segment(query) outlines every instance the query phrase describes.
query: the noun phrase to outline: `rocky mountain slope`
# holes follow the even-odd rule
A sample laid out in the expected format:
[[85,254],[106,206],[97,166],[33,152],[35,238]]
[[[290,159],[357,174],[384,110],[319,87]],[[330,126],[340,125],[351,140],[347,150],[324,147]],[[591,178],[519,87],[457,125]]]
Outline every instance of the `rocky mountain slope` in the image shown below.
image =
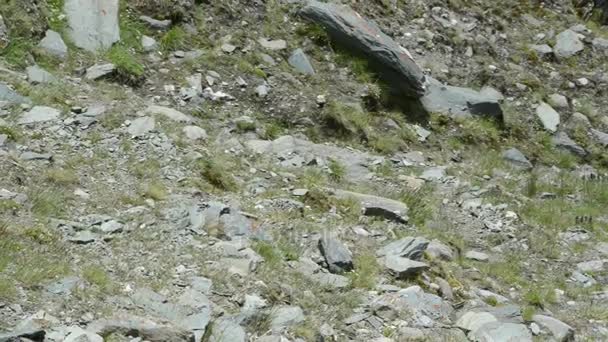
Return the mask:
[[608,150],[608,35],[606,2],[448,0],[353,0],[349,1],[247,0],[211,1],[177,0],[5,0],[0,9],[0,341],[589,341],[608,340]]

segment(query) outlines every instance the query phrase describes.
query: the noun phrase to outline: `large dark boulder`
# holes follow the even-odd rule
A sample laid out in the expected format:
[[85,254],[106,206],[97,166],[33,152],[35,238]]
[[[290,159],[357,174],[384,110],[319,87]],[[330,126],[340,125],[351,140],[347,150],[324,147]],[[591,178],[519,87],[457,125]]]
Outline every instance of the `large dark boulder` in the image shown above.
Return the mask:
[[300,13],[303,18],[324,28],[332,40],[350,52],[365,58],[382,79],[394,89],[400,90],[402,96],[414,98],[420,98],[425,92],[424,85],[425,77],[422,71],[412,58],[409,52],[380,30],[376,24],[365,19],[356,12],[347,6],[321,2],[313,0],[303,7]]

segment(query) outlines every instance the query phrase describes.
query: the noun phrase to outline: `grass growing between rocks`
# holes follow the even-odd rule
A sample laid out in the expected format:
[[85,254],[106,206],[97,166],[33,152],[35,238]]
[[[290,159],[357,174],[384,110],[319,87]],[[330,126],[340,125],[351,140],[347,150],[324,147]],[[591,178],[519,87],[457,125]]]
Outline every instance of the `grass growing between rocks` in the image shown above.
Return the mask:
[[46,237],[42,238],[38,235],[33,233],[33,229],[24,229],[0,222],[0,297],[10,298],[14,296],[15,286],[22,286],[29,289],[37,288],[52,280],[65,275],[69,273],[68,261],[65,255],[65,248],[57,239]]
[[106,56],[109,61],[115,65],[118,77],[132,83],[137,83],[140,78],[143,77],[145,70],[144,66],[139,62],[134,53],[127,48],[121,45],[115,45],[108,51]]
[[374,254],[370,252],[356,256],[354,259],[355,270],[349,274],[352,288],[358,288],[371,290],[375,288],[378,274],[381,269]]

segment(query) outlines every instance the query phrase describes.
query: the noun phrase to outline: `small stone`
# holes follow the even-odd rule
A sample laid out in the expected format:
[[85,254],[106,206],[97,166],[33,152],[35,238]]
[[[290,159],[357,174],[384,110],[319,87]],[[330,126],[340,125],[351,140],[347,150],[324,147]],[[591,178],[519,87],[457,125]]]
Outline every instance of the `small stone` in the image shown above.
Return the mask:
[[405,279],[418,274],[425,270],[429,269],[429,265],[425,263],[393,255],[390,255],[382,258],[382,263],[390,272],[394,273],[396,277],[401,279]]
[[532,315],[532,320],[541,327],[550,331],[550,332],[555,339],[560,342],[565,342],[574,340],[574,329],[570,326],[552,317],[541,315]]
[[331,273],[339,273],[351,271],[353,268],[352,252],[340,241],[337,238],[329,236],[325,236],[319,240],[319,249],[325,258]]
[[314,75],[315,71],[307,56],[302,49],[296,49],[288,59],[289,64],[297,71],[304,74],[310,75]]
[[542,57],[543,56],[549,55],[553,53],[553,50],[549,45],[545,44],[540,44],[542,45],[530,45],[529,48],[534,51],[539,55]]
[[465,258],[472,260],[478,261],[485,262],[489,261],[489,256],[486,254],[481,252],[475,251],[470,251],[465,254]]
[[144,136],[155,129],[155,118],[146,116],[142,117],[133,120],[127,130],[130,135],[136,137]]
[[171,108],[160,106],[154,105],[150,105],[144,112],[151,115],[161,115],[173,121],[185,123],[189,123],[193,121],[192,117],[189,116],[181,112]]
[[171,20],[159,20],[152,18],[148,16],[143,15],[138,18],[152,28],[163,30],[164,30],[168,29],[171,25],[172,24]]
[[31,124],[44,122],[57,120],[62,112],[54,108],[43,106],[34,106],[31,110],[27,112],[19,119],[18,124]]
[[503,153],[502,157],[507,161],[516,166],[519,167],[526,169],[531,169],[532,165],[530,161],[525,157],[522,152],[515,148],[511,148]]
[[20,155],[20,159],[27,161],[39,160],[48,161],[52,160],[53,157],[52,154],[46,153],[38,153],[27,151],[28,152],[24,152]]
[[41,84],[54,82],[56,79],[52,74],[43,69],[36,65],[25,68],[29,82],[36,84],[40,83]]
[[552,132],[556,132],[557,128],[560,123],[560,115],[549,105],[547,103],[541,102],[541,104],[537,107],[536,112],[537,117],[539,118],[544,128],[548,131]]
[[144,51],[149,52],[154,51],[158,49],[158,43],[154,38],[144,35],[142,35],[141,42],[142,47]]
[[113,73],[116,69],[115,65],[111,63],[108,63],[104,64],[97,64],[92,66],[86,70],[85,79],[91,80],[95,80],[104,77]]
[[293,195],[298,197],[305,196],[310,191],[307,189],[294,189],[292,192]]
[[274,51],[286,49],[287,47],[287,42],[284,40],[269,40],[265,38],[262,38],[258,40],[258,41],[263,48]]
[[260,85],[255,88],[255,92],[258,97],[264,98],[268,95],[269,91],[269,88],[265,85]]
[[185,126],[182,131],[187,138],[191,140],[206,140],[208,136],[207,137],[207,132],[203,128],[196,126],[191,125],[189,126]]
[[575,82],[577,86],[581,87],[585,87],[589,85],[590,83],[590,81],[586,78],[582,77],[584,78],[577,78]]
[[282,306],[273,310],[271,314],[271,319],[270,326],[273,331],[279,331],[285,328],[295,325],[304,321],[305,317],[303,312],[301,308],[296,306]]
[[233,45],[228,43],[224,43],[226,44],[222,44],[221,48],[222,50],[223,51],[227,53],[231,53],[235,51],[236,50],[236,46]]
[[564,109],[568,109],[569,107],[568,99],[564,96],[559,94],[551,94],[548,100],[550,105],[556,108]]
[[62,59],[66,59],[68,52],[68,47],[64,42],[60,34],[56,32],[51,30],[47,30],[44,38],[40,41],[38,46],[43,50],[49,54]]
[[69,241],[78,244],[88,244],[93,242],[98,239],[98,235],[86,230],[84,231],[77,232],[74,236],[68,238]]
[[573,56],[578,53],[584,49],[584,44],[580,39],[578,34],[569,29],[562,32],[556,36],[556,43],[554,49],[555,55],[559,58],[568,58]]

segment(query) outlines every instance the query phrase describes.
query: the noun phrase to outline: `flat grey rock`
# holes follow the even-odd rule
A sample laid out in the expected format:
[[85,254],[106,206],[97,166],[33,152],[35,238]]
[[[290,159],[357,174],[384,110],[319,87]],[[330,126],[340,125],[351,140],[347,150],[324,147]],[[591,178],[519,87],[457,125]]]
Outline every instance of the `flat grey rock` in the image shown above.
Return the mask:
[[142,47],[144,51],[149,52],[157,50],[159,46],[158,42],[153,38],[145,35],[142,35],[141,41]]
[[114,43],[120,40],[119,17],[119,0],[65,0],[64,7],[64,12],[66,16],[68,27],[67,31],[69,36],[76,46],[91,52],[98,52],[98,50],[110,48]]
[[7,102],[10,104],[18,104],[31,103],[30,99],[19,94],[10,88],[4,83],[0,83],[0,101]]
[[66,333],[67,333],[63,342],[104,342],[104,338],[97,334],[83,329],[77,326],[73,326],[66,329]]
[[317,163],[317,159],[326,160],[333,159],[343,165],[346,171],[346,176],[352,182],[368,180],[370,172],[367,166],[374,160],[380,161],[384,159],[383,157],[369,154],[364,152],[323,144],[318,144],[291,136],[287,135],[278,138],[273,141],[261,140],[248,140],[245,145],[255,153],[274,156],[279,159],[282,166],[289,167],[300,167]]
[[531,333],[525,325],[513,323],[494,322],[490,322],[483,325],[473,332],[469,333],[469,339],[479,342],[531,342],[533,341]]
[[128,134],[132,136],[139,137],[143,136],[147,134],[155,129],[155,120],[153,117],[145,116],[133,120],[127,130]]
[[34,106],[31,110],[27,112],[22,115],[18,122],[20,124],[32,124],[45,122],[49,121],[53,121],[59,119],[61,112],[57,109],[49,107],[43,106]]
[[598,143],[605,147],[608,146],[608,134],[598,130],[594,129],[590,129],[590,131],[592,134],[592,135]]
[[522,152],[515,148],[511,148],[502,153],[502,157],[511,164],[517,167],[526,169],[530,169],[533,167],[531,163],[525,156]]
[[571,153],[580,157],[583,157],[587,155],[587,153],[584,148],[579,145],[574,141],[564,132],[559,132],[553,136],[551,140],[553,145],[557,148]]
[[26,68],[27,77],[30,83],[39,84],[50,83],[56,81],[56,78],[52,74],[36,65],[32,66]]
[[549,45],[545,44],[538,44],[540,45],[533,44],[535,45],[530,45],[529,48],[534,51],[539,55],[542,57],[543,56],[549,55],[553,53],[553,50]]
[[431,168],[426,168],[419,177],[420,178],[426,181],[440,181],[444,179],[446,175],[446,167],[429,167]]
[[111,63],[107,63],[103,64],[96,64],[90,67],[86,70],[85,79],[90,80],[95,80],[109,75],[113,73],[116,69],[115,65]]
[[308,75],[314,75],[315,71],[308,57],[302,49],[296,49],[289,58],[288,62],[294,69],[300,73]]
[[429,241],[427,239],[418,237],[408,237],[392,242],[378,250],[375,254],[379,257],[392,255],[393,256],[397,256],[407,258],[414,260],[420,260],[423,254],[429,245]]
[[536,109],[536,114],[545,129],[550,132],[556,132],[558,127],[560,123],[560,116],[558,112],[553,109],[550,105],[542,101]]
[[149,26],[156,29],[164,30],[168,29],[171,25],[172,24],[171,20],[159,20],[152,18],[148,16],[143,15],[138,18]]
[[465,117],[476,116],[489,117],[501,121],[503,118],[503,113],[499,103],[499,99],[494,95],[487,93],[483,93],[472,89],[445,85],[430,77],[427,77],[426,92],[420,100],[426,111],[430,113],[441,113],[453,117]]
[[307,20],[317,24],[324,28],[331,38],[336,42],[357,54],[364,56],[376,70],[381,78],[404,96],[412,98],[420,98],[425,92],[425,76],[408,51],[383,32],[376,24],[365,19],[349,7],[332,3],[327,3],[311,0],[301,9],[300,14]]
[[272,310],[270,317],[271,321],[270,326],[273,331],[279,331],[285,328],[295,325],[304,321],[305,317],[303,312],[301,308],[296,306],[280,306]]
[[554,47],[554,51],[555,55],[559,58],[566,58],[571,57],[578,53],[584,49],[584,44],[580,39],[578,33],[577,33],[569,29],[559,33],[556,37],[556,43]]
[[232,320],[228,318],[223,318],[218,321],[213,322],[211,326],[211,333],[208,342],[247,342],[246,334],[245,330],[238,324]]
[[538,324],[542,328],[548,330],[555,340],[559,342],[566,342],[574,340],[574,330],[572,327],[565,323],[552,317],[547,316],[543,315],[535,315],[532,317],[532,321]]
[[467,251],[464,257],[471,260],[480,261],[484,262],[489,261],[489,256],[486,254],[481,252],[475,251]]
[[32,161],[39,160],[50,161],[53,157],[53,155],[49,153],[39,153],[28,151],[21,153],[20,158],[21,159],[27,161]]
[[485,324],[499,321],[495,316],[487,312],[480,312],[468,311],[458,319],[456,323],[456,326],[466,331],[475,332]]
[[172,108],[155,105],[150,105],[144,112],[150,115],[160,115],[173,121],[185,123],[189,123],[193,122],[193,118],[179,111]]
[[194,141],[199,140],[206,140],[208,136],[206,130],[200,127],[192,125],[188,125],[190,126],[185,126],[182,130],[182,131],[187,138]]
[[335,196],[340,199],[348,199],[357,201],[363,210],[363,214],[367,216],[375,216],[380,217],[400,223],[407,223],[409,219],[407,215],[408,209],[406,205],[402,202],[390,199],[367,194],[358,193],[342,190],[333,190]]
[[109,335],[113,333],[119,333],[124,335],[135,332],[137,336],[142,338],[151,342],[183,342],[191,340],[191,332],[185,329],[179,328],[169,324],[161,324],[146,318],[125,314],[119,314],[110,318],[106,318],[95,321],[91,323],[87,326],[87,330],[103,336]]
[[86,230],[78,232],[74,235],[68,238],[68,241],[78,244],[88,244],[96,241],[99,237],[98,235]]
[[398,278],[402,279],[406,279],[410,277],[414,276],[430,268],[428,264],[421,262],[393,255],[389,255],[382,258],[382,264],[392,273]]
[[74,276],[70,276],[57,281],[50,284],[46,286],[46,291],[53,294],[58,295],[65,295],[70,294],[75,287],[81,282],[80,278]]
[[370,305],[372,307],[379,307],[386,306],[392,308],[399,313],[405,310],[409,310],[412,318],[416,320],[424,316],[434,320],[443,321],[448,322],[453,311],[452,306],[447,302],[443,300],[438,296],[424,292],[420,286],[412,286],[394,293],[386,293],[374,299]]
[[599,37],[595,38],[594,38],[592,42],[592,46],[596,49],[606,51],[608,51],[608,39]]
[[569,104],[568,99],[567,97],[560,94],[553,94],[549,95],[548,101],[550,105],[556,108],[563,109],[567,109],[569,108]]
[[38,45],[42,50],[51,55],[58,58],[63,59],[67,58],[68,54],[68,48],[62,38],[60,34],[56,32],[51,30],[47,30],[44,38],[40,41]]
[[260,38],[258,41],[260,45],[266,49],[274,51],[283,50],[287,48],[287,43],[286,41],[281,39],[279,40],[269,40],[265,38]]
[[432,257],[450,261],[454,259],[454,251],[448,246],[437,240],[432,240],[426,249],[426,253]]
[[331,273],[339,273],[351,271],[353,268],[352,252],[340,241],[337,238],[329,236],[323,236],[319,241],[319,249],[325,258]]

